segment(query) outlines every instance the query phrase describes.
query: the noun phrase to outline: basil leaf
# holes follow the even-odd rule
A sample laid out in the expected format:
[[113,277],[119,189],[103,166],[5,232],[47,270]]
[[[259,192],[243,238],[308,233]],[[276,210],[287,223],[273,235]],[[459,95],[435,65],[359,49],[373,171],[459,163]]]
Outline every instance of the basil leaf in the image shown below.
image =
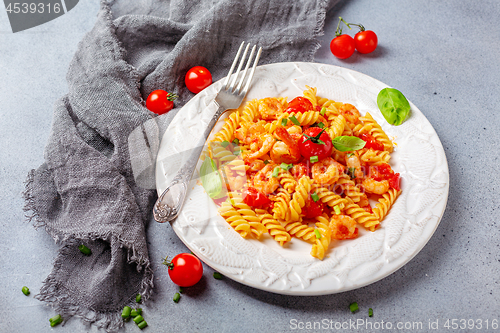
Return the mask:
[[332,143],[335,149],[336,149],[343,152],[347,151],[351,151],[358,150],[364,147],[366,143],[365,141],[357,137],[353,136],[338,136],[332,140]]
[[383,88],[379,93],[377,97],[377,104],[382,114],[387,121],[389,123],[393,125],[401,125],[405,121],[408,116],[410,112],[410,105],[408,101],[402,93],[396,89],[390,88]]
[[203,187],[209,196],[213,199],[217,199],[222,197],[226,194],[222,190],[222,182],[221,177],[218,171],[214,162],[211,158],[207,156],[203,162],[200,168],[200,175]]

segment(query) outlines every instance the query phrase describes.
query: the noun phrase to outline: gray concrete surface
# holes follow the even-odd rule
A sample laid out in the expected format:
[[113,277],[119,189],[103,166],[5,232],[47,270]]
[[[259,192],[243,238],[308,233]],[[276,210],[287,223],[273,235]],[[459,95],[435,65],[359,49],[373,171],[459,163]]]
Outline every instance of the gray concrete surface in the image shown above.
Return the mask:
[[[148,231],[150,251],[156,274],[156,288],[154,300],[144,307],[149,332],[272,332],[307,331],[305,324],[323,320],[344,323],[343,332],[395,331],[400,332],[497,332],[500,324],[500,236],[498,220],[500,182],[498,176],[500,133],[499,110],[500,56],[500,1],[445,0],[441,1],[417,0],[350,0],[334,8],[327,16],[324,36],[320,39],[321,45],[315,61],[342,66],[362,72],[402,91],[421,110],[437,131],[446,152],[450,173],[450,194],[444,216],[433,237],[418,255],[397,272],[376,283],[350,292],[318,297],[281,296],[247,287],[230,280],[213,280],[211,269],[206,266],[203,281],[184,295],[177,305],[170,300],[177,289],[170,281],[160,259],[168,253],[177,253],[187,250],[169,227],[151,222]],[[26,173],[43,162],[43,149],[49,133],[54,102],[67,91],[65,74],[78,42],[93,25],[99,5],[97,0],[86,0],[65,15],[43,25],[15,34],[11,32],[5,9],[0,9],[0,199],[0,265],[2,314],[0,318],[0,332],[97,332],[96,328],[83,325],[79,319],[73,317],[62,327],[50,328],[48,320],[55,312],[33,297],[50,271],[58,247],[43,230],[36,230],[24,219],[22,193]],[[339,14],[351,22],[359,22],[379,35],[379,46],[373,54],[353,56],[346,60],[338,60],[330,53],[329,42],[333,38]],[[355,329],[350,323],[368,319],[367,310],[370,306],[375,313],[370,321],[379,325],[371,330],[362,325]],[[355,314],[348,312],[348,304],[357,301],[362,311]],[[32,295],[26,297],[20,292],[23,285],[31,287]],[[122,332],[135,332],[139,329],[129,322]],[[337,331],[334,326],[323,326],[313,331]],[[397,329],[397,323],[403,323],[403,329]],[[448,318],[450,327],[444,327]]]

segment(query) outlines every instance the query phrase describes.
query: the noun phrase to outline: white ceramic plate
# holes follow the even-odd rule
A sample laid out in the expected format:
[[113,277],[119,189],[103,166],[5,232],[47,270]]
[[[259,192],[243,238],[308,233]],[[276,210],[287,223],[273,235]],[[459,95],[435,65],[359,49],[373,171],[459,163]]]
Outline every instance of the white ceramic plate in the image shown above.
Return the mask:
[[[360,237],[354,240],[333,241],[325,259],[321,261],[310,256],[311,245],[295,238],[283,248],[268,235],[262,240],[244,239],[235,232],[217,212],[217,207],[204,191],[196,171],[184,206],[177,220],[172,223],[172,228],[188,248],[212,268],[230,278],[247,285],[264,290],[281,294],[302,295],[319,295],[336,293],[362,287],[382,279],[403,266],[419,252],[434,233],[445,210],[449,186],[449,175],[446,157],[441,143],[431,124],[411,102],[411,115],[401,126],[391,126],[385,121],[376,105],[377,93],[386,85],[364,74],[340,67],[315,63],[278,63],[258,67],[255,73],[253,84],[245,100],[276,96],[288,96],[289,100],[302,94],[306,85],[316,88],[319,96],[355,105],[363,115],[368,111],[394,141],[396,146],[390,162],[394,170],[401,173],[402,193],[378,230],[371,232],[360,230]],[[164,190],[177,171],[186,156],[184,152],[194,146],[215,110],[215,105],[211,103],[223,82],[219,81],[198,94],[180,110],[163,137],[156,164],[156,185],[159,194]]]

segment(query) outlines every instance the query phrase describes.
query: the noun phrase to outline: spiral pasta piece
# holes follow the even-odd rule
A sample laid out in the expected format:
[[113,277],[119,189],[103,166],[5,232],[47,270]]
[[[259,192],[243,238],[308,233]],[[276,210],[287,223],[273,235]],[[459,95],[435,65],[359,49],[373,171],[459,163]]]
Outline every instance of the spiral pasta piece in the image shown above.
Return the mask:
[[333,118],[332,119],[329,126],[326,131],[329,135],[331,139],[333,139],[337,137],[342,135],[344,132],[345,126],[347,126],[345,118],[341,115],[340,115]]
[[229,146],[225,147],[224,147],[217,142],[213,143],[210,143],[210,147],[211,155],[212,158],[219,168],[228,162],[233,161],[236,157],[233,153],[229,148]]
[[308,198],[311,187],[312,180],[307,176],[303,176],[299,181],[296,190],[293,194],[292,199],[289,204],[290,212],[290,219],[293,221],[298,221],[300,218],[300,214],[302,213],[302,209],[305,205]]
[[317,259],[323,260],[324,256],[328,249],[331,241],[331,237],[332,233],[329,227],[329,220],[322,216],[315,218],[319,221],[315,223],[317,232],[319,232],[320,238],[316,237],[314,245],[312,247],[310,254],[314,257],[319,258]]
[[223,125],[221,130],[215,135],[213,140],[212,141],[220,142],[225,141],[231,142],[235,139],[234,134],[240,122],[240,115],[238,111],[234,111],[226,118]]
[[280,222],[273,217],[270,213],[263,209],[256,209],[255,211],[261,222],[267,229],[268,233],[282,246],[287,242],[291,240],[291,236],[280,223]]
[[393,144],[392,142],[387,135],[383,130],[379,124],[374,120],[370,113],[366,113],[366,115],[362,117],[360,117],[360,120],[367,124],[373,125],[370,131],[370,134],[374,137],[376,141],[382,143],[386,151],[391,152],[393,151]]
[[391,157],[389,152],[385,150],[384,151],[376,150],[371,148],[367,149],[365,148],[359,151],[359,157],[362,162],[372,165],[379,165],[383,163],[389,163]]
[[259,239],[262,235],[267,229],[261,222],[259,217],[257,216],[255,211],[246,204],[241,197],[235,197],[232,201],[233,206],[243,219],[247,221],[250,227],[250,231]]
[[306,85],[306,87],[307,89],[303,91],[303,96],[310,101],[313,107],[313,109],[315,109],[318,103],[317,104],[317,99],[316,92],[317,94],[317,89],[316,87],[312,88]]
[[252,123],[259,117],[259,113],[258,109],[259,105],[259,100],[257,99],[253,99],[245,104],[241,115],[240,122],[240,123],[244,124],[247,123]]
[[220,214],[229,224],[237,232],[244,238],[250,235],[251,231],[251,227],[247,220],[244,219],[228,201],[222,203],[218,210]]
[[307,226],[309,225],[304,224],[300,221],[285,221],[284,223],[284,227],[285,229],[290,235],[308,242],[313,243],[314,243],[316,236],[314,230],[314,228]]
[[376,205],[373,209],[373,214],[379,221],[383,220],[391,208],[397,198],[401,192],[401,190],[398,191],[393,188],[390,188],[389,191],[382,195],[382,198],[379,199],[377,204]]
[[292,193],[296,190],[297,182],[293,176],[289,171],[283,170],[281,169],[279,172],[278,177],[277,177],[280,184],[288,193]]
[[367,212],[367,211],[360,207],[356,203],[352,202],[348,203],[344,210],[345,214],[350,216],[359,224],[363,225],[367,229],[373,231],[375,230],[376,226],[380,224],[380,220],[375,216]]
[[315,184],[316,185],[313,185],[312,191],[316,193],[320,200],[324,203],[333,208],[333,207],[338,206],[341,210],[348,204],[348,200],[338,195],[326,188]]
[[276,196],[272,196],[271,199],[274,203],[274,205],[273,210],[272,208],[274,218],[282,220],[288,220],[289,218],[289,206],[291,198],[290,194],[283,188],[277,189],[278,193]]

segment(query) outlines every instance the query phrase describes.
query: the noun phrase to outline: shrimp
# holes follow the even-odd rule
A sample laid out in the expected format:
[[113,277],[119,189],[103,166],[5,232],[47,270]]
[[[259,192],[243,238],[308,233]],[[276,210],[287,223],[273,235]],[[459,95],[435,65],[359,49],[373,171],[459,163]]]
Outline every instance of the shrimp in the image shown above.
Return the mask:
[[360,113],[359,112],[354,105],[348,103],[344,103],[339,109],[339,113],[344,116],[347,122],[354,124],[360,123],[359,122]]
[[324,184],[330,185],[336,182],[340,177],[344,173],[345,167],[330,157],[326,157],[318,162],[314,163],[311,169],[313,178],[316,183],[319,184],[326,185]]
[[241,189],[246,182],[247,179],[245,175],[237,175],[239,174],[234,175],[232,170],[228,166],[224,166],[224,180],[225,180],[228,191],[235,191]]
[[[245,162],[250,163],[256,159],[263,156],[269,152],[272,148],[275,142],[275,140],[273,136],[269,134],[265,134],[258,137],[258,143],[255,145],[258,147],[260,146],[257,151],[255,151],[249,154],[244,158]],[[258,144],[261,143],[260,145]]]
[[347,168],[352,169],[354,169],[354,174],[355,178],[360,179],[364,178],[364,174],[359,157],[356,152],[346,156],[345,161],[346,159],[346,164]]
[[249,144],[256,139],[256,137],[265,132],[266,131],[263,125],[259,123],[254,123],[256,124],[253,124],[249,127],[245,127],[243,126],[239,128],[235,131],[235,137],[241,142],[245,144]]
[[262,119],[267,120],[273,120],[277,119],[279,114],[283,113],[283,109],[284,110],[283,106],[278,99],[274,98],[265,98],[259,103],[258,110]]
[[253,179],[253,184],[256,189],[260,192],[264,194],[269,194],[274,192],[279,186],[279,182],[278,178],[272,177],[273,169],[277,166],[271,162],[262,169],[258,171]]
[[301,162],[301,163],[296,164],[291,168],[291,172],[293,176],[297,179],[299,179],[303,176],[309,176],[309,169],[305,163]]
[[263,161],[261,160],[256,160],[248,164],[247,174],[248,173],[256,172],[262,169],[265,165]]
[[276,128],[274,133],[275,137],[281,140],[274,143],[273,147],[270,152],[271,159],[277,164],[286,163],[288,164],[297,162],[301,156],[298,144],[292,137],[284,127],[280,126]]
[[345,215],[333,215],[330,220],[329,226],[332,232],[332,239],[342,240],[347,239],[352,239],[358,237],[358,228],[356,228],[356,221],[352,217]]
[[372,178],[367,178],[363,179],[362,184],[363,186],[366,191],[367,192],[381,195],[385,193],[389,190],[389,184],[388,180],[377,181]]

